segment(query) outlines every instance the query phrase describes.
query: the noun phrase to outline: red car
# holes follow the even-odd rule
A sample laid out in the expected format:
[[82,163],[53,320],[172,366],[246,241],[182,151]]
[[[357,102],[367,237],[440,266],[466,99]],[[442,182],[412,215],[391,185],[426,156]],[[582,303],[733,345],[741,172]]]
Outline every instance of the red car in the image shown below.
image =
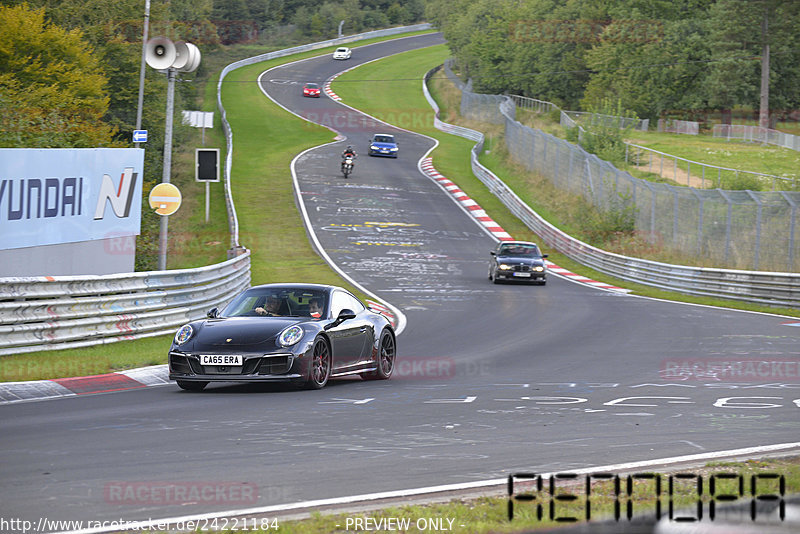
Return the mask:
[[308,97],[320,97],[320,88],[317,84],[313,83],[306,83],[303,87],[303,96]]

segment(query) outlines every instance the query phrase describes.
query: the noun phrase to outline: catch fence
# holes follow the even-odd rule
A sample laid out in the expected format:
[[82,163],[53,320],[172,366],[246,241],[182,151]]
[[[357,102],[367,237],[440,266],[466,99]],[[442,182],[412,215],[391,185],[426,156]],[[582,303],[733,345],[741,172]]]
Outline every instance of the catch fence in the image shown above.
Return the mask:
[[739,140],[753,142],[765,143],[782,147],[797,151],[800,151],[800,136],[794,135],[771,129],[756,126],[742,125],[716,124],[713,128],[713,137]]

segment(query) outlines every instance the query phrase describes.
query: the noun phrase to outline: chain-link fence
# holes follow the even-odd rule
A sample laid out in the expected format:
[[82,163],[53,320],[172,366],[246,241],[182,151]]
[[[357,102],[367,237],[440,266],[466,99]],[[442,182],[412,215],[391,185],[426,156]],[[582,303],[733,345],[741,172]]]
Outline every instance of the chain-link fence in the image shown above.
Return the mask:
[[688,121],[668,119],[659,119],[657,122],[657,131],[660,132],[673,133],[689,135],[699,135],[699,123],[695,121]]
[[633,209],[636,231],[679,252],[705,258],[718,267],[775,271],[793,271],[800,267],[800,249],[797,245],[799,192],[780,191],[768,192],[712,190],[655,183],[634,177],[609,163],[564,140],[523,125],[515,120],[513,99],[504,96],[475,94],[463,85],[461,106],[462,116],[505,126],[505,143],[511,156],[530,170],[548,178],[556,187],[581,195],[602,211]]
[[766,143],[798,151],[800,151],[800,136],[790,134],[779,131],[755,126],[719,124],[713,127],[713,136],[715,137],[740,140],[745,141]]
[[629,128],[640,131],[648,131],[649,125],[649,119],[643,119],[614,116],[592,112],[564,111],[569,117],[578,123],[582,124],[599,125],[604,127],[625,129]]
[[792,178],[731,168],[721,167],[691,160],[662,152],[646,147],[626,142],[625,162],[643,171],[653,173],[673,181],[678,184],[701,189],[724,188],[726,184],[736,183],[737,184],[746,183],[759,189],[769,188],[773,191],[791,190],[796,191],[800,188],[800,182]]

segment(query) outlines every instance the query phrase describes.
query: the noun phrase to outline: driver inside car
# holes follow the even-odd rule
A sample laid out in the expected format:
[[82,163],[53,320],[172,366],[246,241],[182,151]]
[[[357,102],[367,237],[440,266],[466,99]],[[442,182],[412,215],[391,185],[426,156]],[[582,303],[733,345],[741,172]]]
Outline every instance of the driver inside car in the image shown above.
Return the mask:
[[315,297],[310,300],[309,305],[309,315],[314,318],[318,319],[322,317],[322,313],[323,311],[321,302],[320,298]]
[[255,308],[254,310],[257,314],[267,316],[279,316],[280,300],[276,296],[272,295],[267,297],[264,307],[260,306]]

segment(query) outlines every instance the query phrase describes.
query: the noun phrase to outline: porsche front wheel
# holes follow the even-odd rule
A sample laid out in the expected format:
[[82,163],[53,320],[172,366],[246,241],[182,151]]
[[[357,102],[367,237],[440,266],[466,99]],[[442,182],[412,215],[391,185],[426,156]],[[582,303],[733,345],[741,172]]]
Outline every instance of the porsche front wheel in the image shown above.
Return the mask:
[[310,389],[321,389],[327,384],[331,371],[331,353],[327,341],[322,338],[317,338],[313,346],[308,379],[306,385]]
[[383,330],[379,343],[379,351],[377,356],[376,367],[375,371],[362,374],[362,378],[369,380],[385,380],[390,378],[394,370],[396,355],[396,345],[395,338],[389,330]]

